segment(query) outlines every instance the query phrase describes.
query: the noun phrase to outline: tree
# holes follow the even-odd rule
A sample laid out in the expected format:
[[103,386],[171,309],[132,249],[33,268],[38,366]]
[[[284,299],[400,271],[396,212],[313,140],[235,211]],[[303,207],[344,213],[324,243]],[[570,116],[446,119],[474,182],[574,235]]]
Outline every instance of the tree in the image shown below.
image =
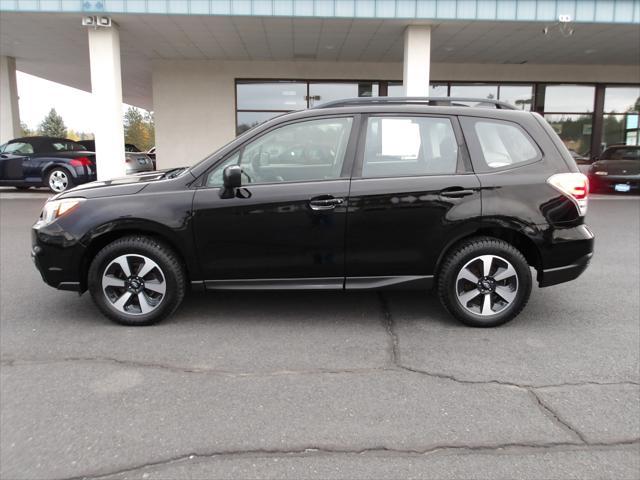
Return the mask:
[[134,107],[129,107],[125,113],[124,118],[125,143],[133,144],[145,152],[154,145],[154,139],[155,135],[154,130],[153,117],[151,113],[147,112],[143,115],[140,110]]
[[67,131],[66,127],[63,120],[61,116],[57,114],[55,108],[52,108],[49,113],[45,117],[39,127],[38,132],[41,135],[53,137],[66,137]]
[[20,124],[21,132],[21,136],[25,137],[32,136],[36,133],[28,127],[28,126],[25,122],[21,122]]

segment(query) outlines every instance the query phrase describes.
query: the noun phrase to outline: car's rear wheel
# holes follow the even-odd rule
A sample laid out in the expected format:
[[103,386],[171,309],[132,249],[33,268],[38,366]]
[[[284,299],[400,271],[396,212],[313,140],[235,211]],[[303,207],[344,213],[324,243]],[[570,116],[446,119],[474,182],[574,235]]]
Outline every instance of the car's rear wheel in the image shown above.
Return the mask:
[[516,317],[526,305],[530,295],[532,283],[530,268],[526,260],[520,251],[505,241],[490,237],[476,237],[465,241],[456,247],[446,257],[438,277],[438,291],[441,302],[450,313],[464,324],[475,327],[494,327],[505,323]]
[[118,323],[131,326],[138,326],[154,324],[173,313],[183,300],[186,288],[186,279],[184,270],[178,257],[170,248],[161,242],[149,237],[139,236],[129,236],[115,241],[102,249],[91,263],[88,274],[88,285],[92,298],[101,311],[108,317]]
[[73,187],[73,182],[71,176],[65,169],[61,168],[54,168],[48,172],[46,181],[49,188],[52,192],[56,193],[60,193],[65,191]]

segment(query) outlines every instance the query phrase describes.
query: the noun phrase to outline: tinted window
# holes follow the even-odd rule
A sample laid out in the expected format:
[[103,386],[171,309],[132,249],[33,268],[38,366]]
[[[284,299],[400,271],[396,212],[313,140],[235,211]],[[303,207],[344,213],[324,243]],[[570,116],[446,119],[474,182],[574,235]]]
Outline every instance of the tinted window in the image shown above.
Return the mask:
[[[243,171],[243,183],[264,183],[323,180],[340,178],[353,118],[329,118],[318,120],[304,121],[283,126],[268,132],[244,147],[239,160]],[[208,183],[214,185],[221,184],[223,166],[237,162],[237,157],[233,156],[211,173]]]
[[638,148],[610,148],[604,151],[602,155],[602,159],[609,160],[640,160],[640,147]]
[[84,151],[86,148],[79,144],[72,141],[67,141],[61,140],[59,141],[53,141],[49,144],[47,143],[43,143],[42,147],[47,148],[50,151],[62,152],[77,151]]
[[22,142],[14,142],[6,144],[3,150],[3,153],[12,154],[30,154],[34,153],[33,147],[30,143]]
[[303,109],[307,107],[306,94],[307,96],[307,87],[306,83],[296,82],[253,82],[249,83],[239,83],[237,86],[237,106],[238,110],[274,110],[287,111]]
[[490,169],[507,167],[535,160],[539,157],[539,151],[528,136],[520,127],[513,123],[488,120],[478,120],[474,122],[474,128],[480,147],[484,162]]
[[386,177],[416,175],[454,174],[457,167],[458,147],[450,120],[446,118],[420,117],[372,117],[368,120],[362,177]]

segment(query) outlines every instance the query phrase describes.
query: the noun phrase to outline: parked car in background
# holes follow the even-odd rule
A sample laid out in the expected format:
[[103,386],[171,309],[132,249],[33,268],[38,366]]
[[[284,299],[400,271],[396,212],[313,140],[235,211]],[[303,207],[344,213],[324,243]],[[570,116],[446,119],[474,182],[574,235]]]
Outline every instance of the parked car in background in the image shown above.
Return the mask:
[[151,148],[146,152],[148,156],[152,159],[154,164],[154,168],[156,168],[156,147],[154,146]]
[[591,191],[596,192],[604,192],[636,193],[640,192],[640,146],[620,145],[614,145],[607,148],[592,165],[588,173]]
[[494,327],[515,318],[527,304],[534,280],[530,269],[536,268],[538,286],[547,287],[577,278],[586,269],[593,254],[594,236],[583,220],[587,209],[588,183],[558,136],[542,116],[495,101],[496,109],[429,105],[429,99],[393,98],[360,98],[279,116],[248,131],[195,166],[130,177],[119,182],[95,182],[49,200],[32,230],[33,258],[45,282],[54,287],[81,293],[88,290],[103,314],[125,325],[149,325],[173,313],[182,301],[188,288],[218,290],[350,290],[400,288],[421,290],[436,289],[445,308],[463,323],[478,327]]
[[[155,165],[151,158],[143,152],[141,152],[139,148],[132,144],[125,144],[125,150],[126,172],[127,175],[151,171],[155,170]],[[95,140],[83,140],[78,141],[89,150],[95,152]]]
[[60,193],[78,185],[96,180],[96,173],[95,154],[87,150],[83,145],[65,138],[39,137],[25,137],[12,140],[0,147],[0,185],[13,186],[19,189],[45,186],[55,193]]

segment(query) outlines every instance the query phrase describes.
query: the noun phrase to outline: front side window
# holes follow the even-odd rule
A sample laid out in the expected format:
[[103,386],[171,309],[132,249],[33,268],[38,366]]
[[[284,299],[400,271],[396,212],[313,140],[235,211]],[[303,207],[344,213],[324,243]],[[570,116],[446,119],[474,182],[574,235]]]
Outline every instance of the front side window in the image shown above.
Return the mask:
[[364,177],[387,177],[421,175],[453,174],[457,171],[458,148],[451,121],[447,118],[425,117],[371,117],[368,121],[362,175]]
[[474,132],[478,141],[484,162],[489,169],[494,169],[514,166],[518,164],[534,161],[540,157],[539,151],[527,134],[518,126],[514,123],[491,120],[472,120]]
[[10,143],[7,143],[4,148],[2,153],[11,154],[33,154],[34,152],[33,146],[29,143],[23,142],[14,142]]
[[353,118],[330,118],[298,122],[277,128],[248,143],[239,154],[233,155],[215,168],[209,175],[206,185],[217,186],[222,184],[222,170],[228,165],[239,164],[243,171],[243,184],[327,180],[340,178],[353,120]]

